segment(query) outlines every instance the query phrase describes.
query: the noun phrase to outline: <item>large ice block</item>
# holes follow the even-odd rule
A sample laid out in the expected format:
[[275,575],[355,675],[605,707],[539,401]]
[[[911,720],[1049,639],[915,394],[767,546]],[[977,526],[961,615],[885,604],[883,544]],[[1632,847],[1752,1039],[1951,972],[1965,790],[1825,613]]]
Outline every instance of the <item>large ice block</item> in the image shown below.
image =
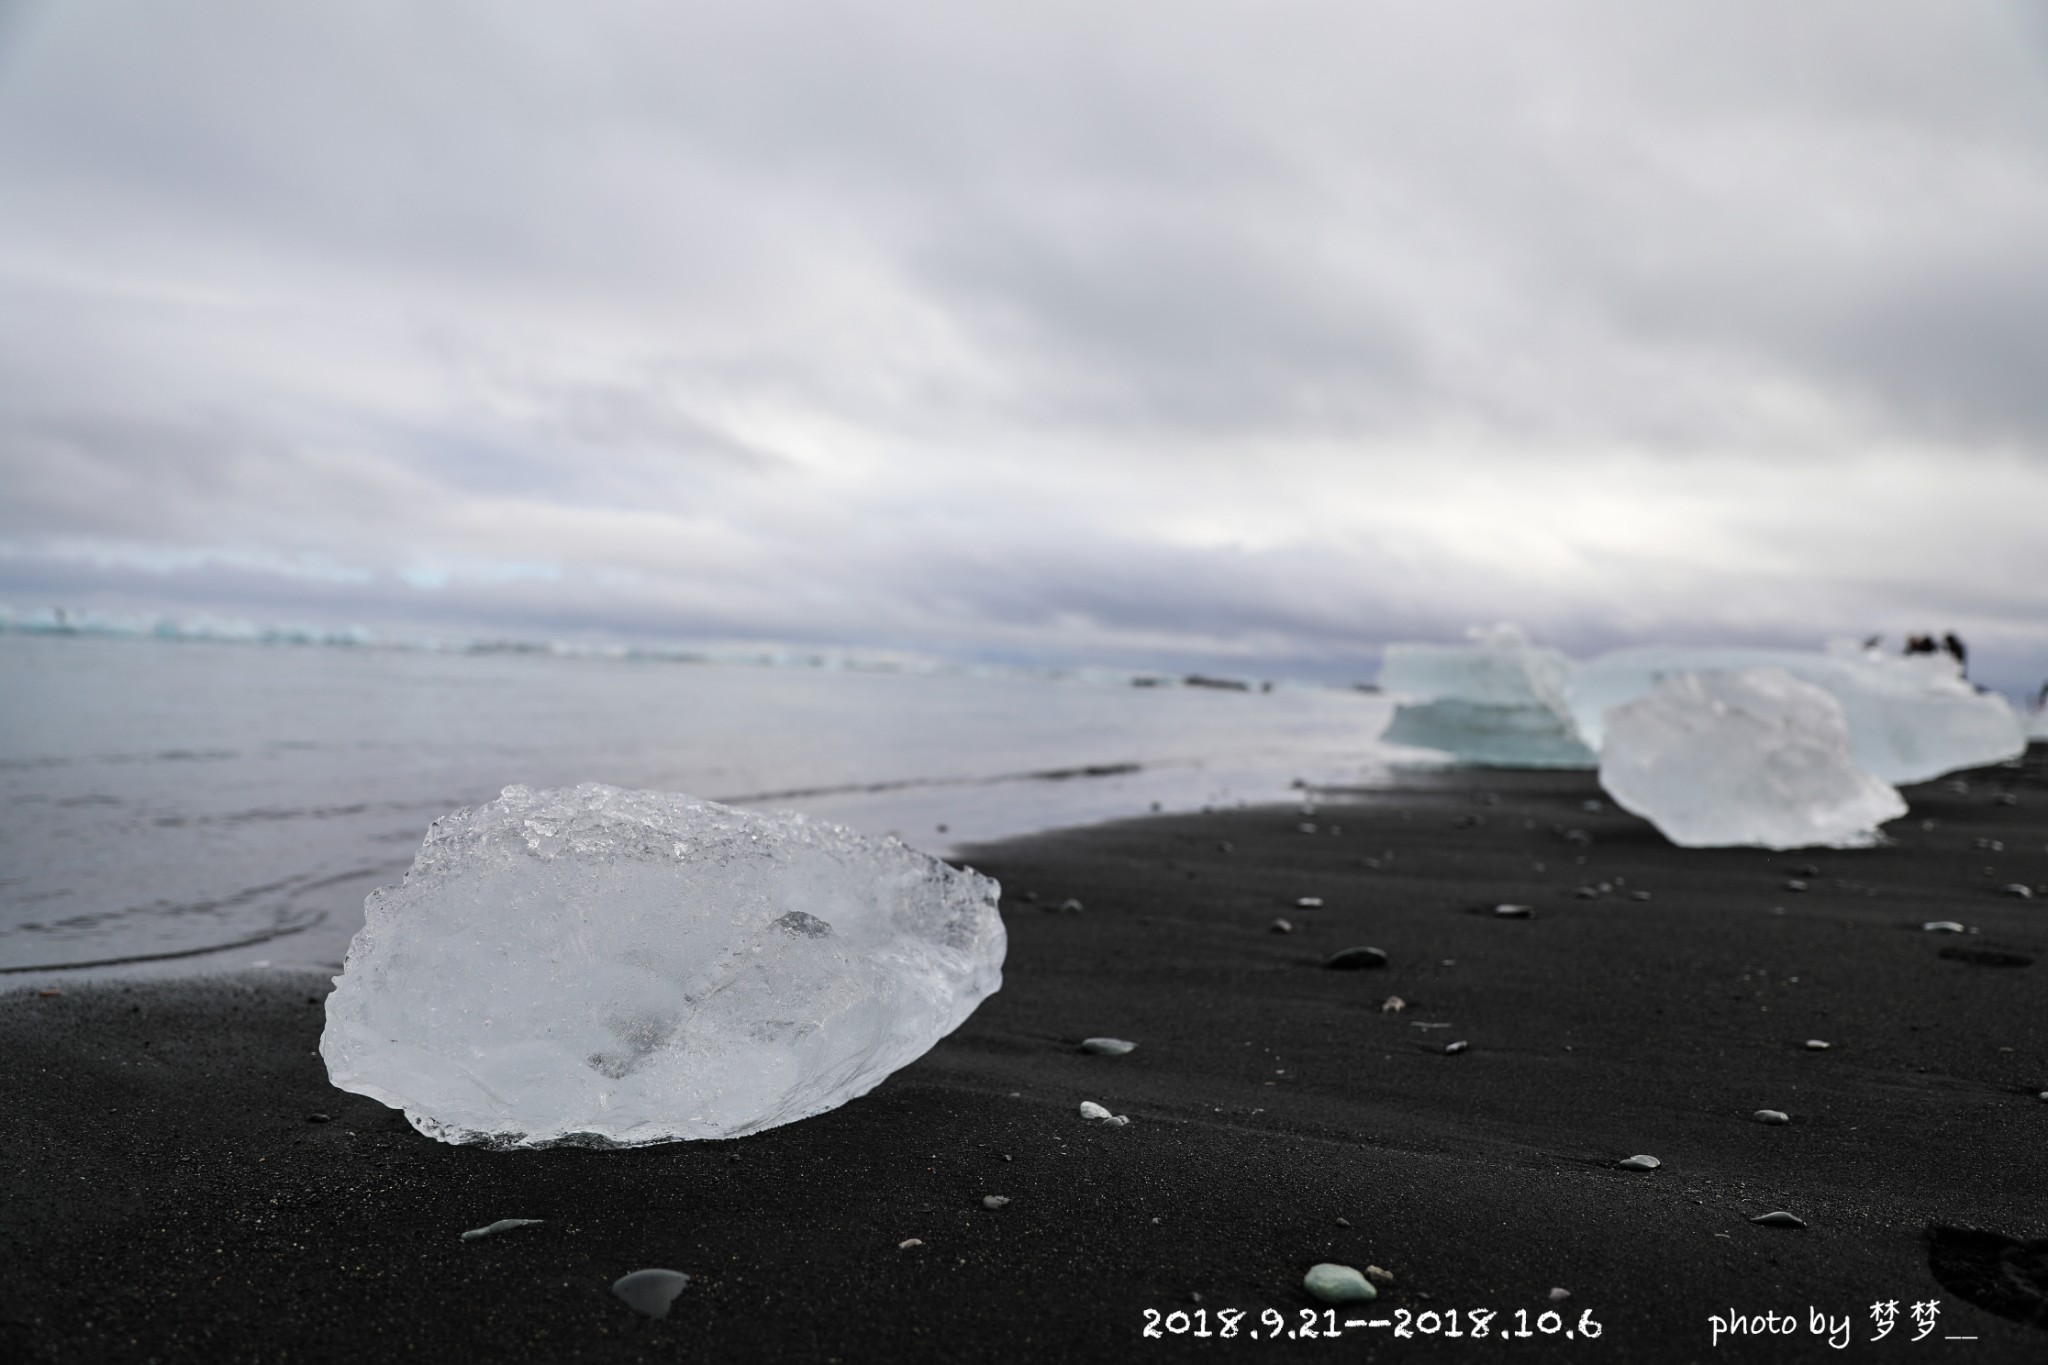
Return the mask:
[[1617,650],[1580,664],[1569,687],[1569,708],[1579,731],[1594,748],[1601,748],[1608,709],[1649,693],[1660,678],[1691,672],[1776,668],[1829,692],[1844,706],[1855,763],[1870,774],[1899,786],[1924,781],[1951,771],[2003,761],[2024,751],[2026,741],[2021,721],[2005,698],[1974,690],[1947,655],[1889,656],[1838,646],[1826,653],[1786,650],[1653,646]]
[[1599,772],[1601,784],[1619,805],[1651,821],[1674,843],[1685,846],[1751,845],[1774,849],[1866,846],[1879,840],[1878,825],[1907,813],[1905,804],[1894,787],[1860,768],[1852,758],[1850,729],[1843,705],[1828,691],[1774,667],[1755,670],[1667,673],[1647,694],[1608,711]]
[[1402,698],[1382,738],[1389,743],[1441,750],[1465,762],[1514,767],[1592,767],[1594,751],[1580,739],[1567,698],[1575,664],[1559,651],[1533,645],[1517,626],[1472,629],[1470,645],[1392,644],[1386,648],[1378,681],[1382,690]]
[[320,1050],[335,1085],[403,1109],[418,1130],[444,1140],[515,1148],[570,1143],[627,1146],[682,1139],[734,1137],[807,1117],[861,1095],[933,1046],[998,988],[1006,941],[995,882],[888,841],[785,813],[759,815],[680,795],[589,785],[551,792],[508,787],[499,799],[436,821],[402,885],[374,892],[331,996]]

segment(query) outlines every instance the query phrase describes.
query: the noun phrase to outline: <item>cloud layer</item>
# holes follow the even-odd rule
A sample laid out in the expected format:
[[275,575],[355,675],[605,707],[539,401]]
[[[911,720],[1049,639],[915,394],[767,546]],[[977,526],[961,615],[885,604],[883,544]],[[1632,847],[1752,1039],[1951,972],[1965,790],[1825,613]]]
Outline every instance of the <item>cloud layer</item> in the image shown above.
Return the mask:
[[409,3],[254,8],[213,0],[0,9],[0,594],[449,626],[872,646],[974,656],[1364,674],[1378,643],[1506,617],[1575,648],[1648,638],[1814,641],[1826,633],[1959,628],[2020,681],[2048,657],[2048,27],[2023,3],[1340,3],[973,6]]

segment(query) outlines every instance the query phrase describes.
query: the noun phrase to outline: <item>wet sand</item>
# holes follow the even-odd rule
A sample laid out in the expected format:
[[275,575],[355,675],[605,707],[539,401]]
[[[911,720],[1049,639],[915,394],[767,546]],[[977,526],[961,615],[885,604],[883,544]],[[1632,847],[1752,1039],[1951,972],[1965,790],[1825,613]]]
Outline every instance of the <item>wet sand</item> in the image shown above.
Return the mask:
[[[1687,851],[1605,804],[1589,774],[1425,774],[1352,801],[1126,822],[974,850],[968,861],[1002,880],[1011,944],[1004,990],[922,1060],[841,1110],[735,1142],[504,1154],[434,1144],[373,1101],[332,1090],[315,1055],[325,980],[268,973],[171,985],[34,982],[1,998],[0,1358],[32,1360],[991,1360],[1145,1358],[1464,1360],[2041,1360],[2048,1347],[2040,1284],[2048,1254],[1933,1227],[2048,1239],[2048,938],[2048,750],[1915,790],[1890,847],[1852,852]],[[1394,1275],[1338,1340],[1270,1337],[1330,1320],[1299,1286],[1309,1265],[1327,1259]],[[646,1266],[694,1276],[665,1321],[639,1319],[607,1292],[613,1278]],[[1714,1338],[1713,1317],[1794,1315],[1795,1333]],[[1383,969],[1328,971],[1326,957],[1354,945],[1383,949]],[[1081,1055],[1076,1044],[1098,1034],[1139,1043],[1121,1059]],[[461,1231],[511,1216],[544,1223],[469,1243]],[[1873,1343],[1872,1302],[1900,1306],[1891,1338]],[[1118,1129],[1080,1120],[1082,1099],[1132,1118]],[[1844,1351],[1811,1331],[1815,1310],[1850,1332]],[[1783,1230],[1748,1221],[1776,1209],[1807,1223]],[[1924,1341],[1910,1307],[1940,1304]],[[1929,920],[1959,920],[1975,933],[1925,933]],[[1646,1173],[1616,1167],[1638,1152],[1663,1163]]]

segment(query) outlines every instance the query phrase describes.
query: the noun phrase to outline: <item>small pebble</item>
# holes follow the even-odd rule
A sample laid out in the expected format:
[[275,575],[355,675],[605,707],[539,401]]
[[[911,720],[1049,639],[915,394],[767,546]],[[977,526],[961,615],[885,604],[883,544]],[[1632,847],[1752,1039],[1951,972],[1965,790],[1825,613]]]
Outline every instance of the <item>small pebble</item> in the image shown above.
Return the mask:
[[924,1242],[921,1239],[912,1237],[899,1242],[899,1250],[907,1250],[923,1246]]
[[1303,822],[1298,825],[1299,832],[1306,834],[1314,834],[1318,831],[1316,824],[1312,822]]
[[1457,1040],[1445,1045],[1443,1051],[1445,1055],[1457,1055],[1467,1050],[1470,1044],[1464,1040]]
[[1234,853],[1234,844],[1229,841],[1223,841],[1218,844],[1218,851],[1225,854]]
[[1130,1122],[1127,1116],[1114,1115],[1104,1107],[1092,1101],[1082,1101],[1079,1107],[1080,1116],[1085,1120],[1103,1123],[1108,1126],[1125,1126]]
[[624,1275],[612,1285],[612,1292],[630,1307],[646,1316],[658,1319],[666,1317],[674,1300],[691,1279],[688,1275],[665,1269],[644,1269]]
[[1804,1042],[1804,1047],[1809,1050],[1827,1050],[1832,1046],[1829,1042],[1817,1039],[1809,1039]]
[[1371,1301],[1377,1298],[1377,1291],[1364,1275],[1352,1267],[1330,1263],[1320,1263],[1310,1268],[1304,1277],[1303,1284],[1309,1295],[1321,1301],[1334,1304]]
[[40,998],[53,998],[61,996],[64,993],[59,988],[44,988],[35,992],[36,996]]
[[1352,1226],[1348,1219],[1342,1216],[1335,1217],[1335,1223],[1339,1226],[1348,1228]]
[[490,1236],[521,1227],[539,1224],[545,1220],[533,1219],[512,1218],[498,1220],[488,1225],[461,1232],[461,1240],[468,1241]]
[[1654,1156],[1638,1154],[1625,1159],[1617,1163],[1620,1169],[1635,1171],[1648,1171],[1656,1169],[1662,1166],[1660,1160]]
[[1753,1118],[1757,1122],[1768,1125],[1781,1125],[1790,1123],[1790,1116],[1784,1112],[1770,1109],[1760,1109],[1753,1114]]
[[1750,1219],[1752,1223],[1765,1226],[1789,1228],[1804,1228],[1808,1225],[1801,1219],[1786,1211],[1779,1210],[1766,1213]]
[[1093,1037],[1083,1040],[1079,1050],[1086,1054],[1108,1056],[1123,1056],[1136,1049],[1137,1044],[1127,1040],[1109,1037]]
[[1269,932],[1278,933],[1292,933],[1295,927],[1288,919],[1282,917],[1274,919],[1269,928]]
[[983,1197],[982,1202],[984,1208],[991,1210],[997,1210],[1002,1208],[1012,1201],[1009,1197],[1000,1195],[988,1195]]
[[1561,1287],[1553,1287],[1548,1294],[1548,1300],[1553,1303],[1561,1302],[1571,1297],[1570,1291]]
[[1648,902],[1652,900],[1652,893],[1646,891],[1639,890],[1630,892],[1630,896],[1631,900],[1639,902]]
[[1084,909],[1083,903],[1077,899],[1070,898],[1061,902],[1057,909],[1061,913],[1082,913]]
[[1532,918],[1535,912],[1533,906],[1518,904],[1502,904],[1494,907],[1494,916],[1505,918],[1518,918],[1525,919]]
[[2006,884],[2001,889],[2001,894],[2010,897],[2022,899],[2030,899],[2034,896],[2031,887],[2018,883]]
[[1997,798],[1997,803],[2004,806],[2013,806],[2018,804],[2018,798],[2016,794],[2008,792],[2009,793],[2001,793]]
[[1321,908],[1324,903],[1323,898],[1311,896],[1298,897],[1295,902],[1296,908],[1309,909]]
[[1352,947],[1338,952],[1324,961],[1322,967],[1333,970],[1357,970],[1383,968],[1388,965],[1388,957],[1384,951],[1375,947]]
[[1376,1265],[1368,1265],[1364,1272],[1368,1279],[1381,1284],[1391,1284],[1395,1278],[1391,1272]]
[[331,1116],[324,1113],[313,1113],[306,1116],[306,1122],[317,1124],[323,1124],[331,1121]]
[[1389,996],[1382,1003],[1380,1007],[1382,1012],[1397,1013],[1406,1009],[1406,1002],[1400,996]]
[[1786,880],[1785,889],[1796,892],[1803,892],[1809,889],[1809,883],[1804,879],[1796,878]]
[[1959,922],[1948,920],[1923,922],[1922,928],[1923,932],[1933,932],[1960,933],[1965,932],[1965,927]]

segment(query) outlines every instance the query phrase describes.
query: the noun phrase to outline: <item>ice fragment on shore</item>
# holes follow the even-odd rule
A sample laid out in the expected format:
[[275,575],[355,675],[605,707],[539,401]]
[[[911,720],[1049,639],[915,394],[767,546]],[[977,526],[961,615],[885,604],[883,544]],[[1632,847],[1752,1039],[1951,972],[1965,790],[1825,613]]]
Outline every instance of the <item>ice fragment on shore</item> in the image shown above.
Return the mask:
[[485,1226],[461,1232],[461,1240],[468,1241],[495,1235],[507,1231],[526,1226],[538,1225],[545,1220],[533,1219],[512,1218],[498,1220]]
[[1828,1050],[1832,1045],[1827,1041],[1816,1039],[1809,1039],[1804,1042],[1804,1047],[1809,1050]]
[[1578,665],[1569,688],[1569,710],[1589,745],[1601,749],[1609,711],[1651,692],[1660,679],[1685,673],[1775,668],[1831,693],[1844,707],[1854,764],[1883,781],[1901,785],[1924,781],[1958,769],[1989,765],[2021,754],[2027,745],[2020,719],[2001,696],[1976,692],[1947,655],[1887,656],[1832,644],[1828,652],[1656,646],[1619,650]]
[[1687,673],[1665,677],[1649,694],[1609,711],[1599,781],[1621,806],[1650,820],[1675,844],[1692,847],[1747,845],[1781,849],[1815,846],[1857,847],[1878,841],[1877,825],[1906,813],[1906,805],[1892,786],[1857,767],[1850,755],[1847,723],[1840,703],[1826,691],[1774,668],[1732,673]]
[[1926,921],[1921,927],[1924,932],[1965,933],[1965,926],[1959,922],[1951,920]]
[[1332,1263],[1320,1263],[1311,1267],[1303,1279],[1304,1288],[1313,1297],[1323,1302],[1334,1304],[1374,1301],[1377,1297],[1377,1291],[1369,1280],[1354,1267]]
[[1295,904],[1297,908],[1307,909],[1322,908],[1324,903],[1322,897],[1304,896],[1296,899]]
[[498,800],[436,822],[402,885],[375,891],[327,1006],[320,1051],[335,1085],[404,1109],[415,1128],[437,1139],[507,1148],[573,1143],[611,1147],[742,1135],[819,1113],[861,1095],[930,1048],[998,987],[1005,942],[995,882],[903,847],[789,814],[759,815],[684,796],[591,785],[546,793],[511,787]]
[[1760,1109],[1754,1113],[1753,1117],[1756,1122],[1767,1125],[1780,1125],[1789,1124],[1791,1118],[1785,1112],[1769,1109]]
[[1401,643],[1387,646],[1378,680],[1382,690],[1403,697],[1382,737],[1388,743],[1441,750],[1465,762],[1519,767],[1582,768],[1593,766],[1594,752],[1580,739],[1567,696],[1576,665],[1559,651],[1534,646],[1517,626],[1503,625],[1469,631],[1473,644],[1459,646]]
[[1111,1056],[1123,1056],[1134,1050],[1137,1045],[1133,1042],[1115,1038],[1097,1037],[1084,1040],[1079,1047],[1082,1052],[1094,1055]]
[[1749,1219],[1752,1223],[1765,1226],[1788,1228],[1804,1228],[1808,1225],[1801,1219],[1787,1211],[1778,1210],[1766,1213]]
[[1011,1197],[991,1194],[983,1197],[982,1203],[985,1208],[992,1211],[1001,1209],[1011,1202]]
[[1620,1169],[1635,1171],[1648,1171],[1657,1169],[1661,1166],[1661,1162],[1658,1158],[1648,1155],[1633,1155],[1617,1163]]
[[692,1278],[686,1274],[665,1269],[643,1269],[623,1276],[612,1284],[612,1292],[634,1310],[652,1318],[666,1318],[674,1300]]

